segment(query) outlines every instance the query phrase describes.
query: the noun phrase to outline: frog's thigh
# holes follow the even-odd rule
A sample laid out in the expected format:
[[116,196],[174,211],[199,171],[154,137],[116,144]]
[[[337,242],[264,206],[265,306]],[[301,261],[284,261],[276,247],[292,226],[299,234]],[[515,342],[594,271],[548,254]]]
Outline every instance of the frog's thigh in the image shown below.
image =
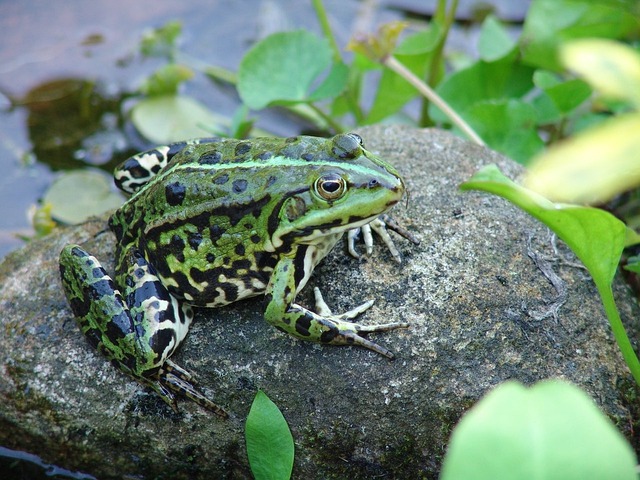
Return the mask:
[[177,299],[171,295],[159,278],[153,266],[149,264],[142,254],[138,249],[132,248],[125,255],[126,279],[123,283],[126,285],[124,293],[125,301],[129,308],[137,338],[137,348],[141,357],[145,357],[147,364],[142,369],[151,369],[164,364],[183,340],[186,335],[193,316],[192,308],[187,305],[181,306]]
[[67,245],[60,254],[60,269],[62,284],[68,300],[80,328],[93,346],[127,373],[134,374],[136,368],[135,353],[134,324],[126,303],[112,280],[97,259],[76,245]]

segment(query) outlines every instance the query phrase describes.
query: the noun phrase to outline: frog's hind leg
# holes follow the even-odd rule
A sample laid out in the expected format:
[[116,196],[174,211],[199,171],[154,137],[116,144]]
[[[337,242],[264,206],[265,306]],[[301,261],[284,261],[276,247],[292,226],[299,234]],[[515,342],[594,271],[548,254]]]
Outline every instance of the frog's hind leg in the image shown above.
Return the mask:
[[154,270],[138,250],[130,248],[120,266],[122,283],[125,287],[123,296],[98,260],[77,246],[71,244],[61,251],[60,260],[61,278],[67,297],[81,329],[92,345],[121,370],[158,393],[163,400],[176,410],[175,393],[185,396],[218,414],[222,411],[193,386],[191,376],[185,371],[171,363],[167,364],[168,358],[184,338],[193,316],[191,308],[187,306],[182,307],[161,283]]

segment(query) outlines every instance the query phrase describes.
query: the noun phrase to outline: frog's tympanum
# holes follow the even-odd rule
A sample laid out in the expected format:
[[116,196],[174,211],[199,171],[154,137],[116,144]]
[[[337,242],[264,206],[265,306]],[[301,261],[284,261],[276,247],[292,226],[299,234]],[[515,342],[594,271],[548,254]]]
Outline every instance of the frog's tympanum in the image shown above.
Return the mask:
[[271,325],[300,339],[335,345],[361,345],[392,359],[392,352],[364,338],[364,334],[406,327],[406,322],[367,326],[349,321],[372,305],[370,301],[343,314],[333,314],[316,289],[316,313],[295,303],[296,294],[304,287],[318,262],[330,251],[345,231],[349,231],[349,251],[356,255],[354,245],[355,231],[362,230],[368,252],[371,248],[371,229],[379,233],[396,259],[400,258],[386,227],[417,244],[415,238],[384,214],[403,197],[405,186],[395,168],[365,149],[358,134],[341,134],[329,139],[302,136],[291,138],[260,138],[251,140],[203,139],[158,148],[127,159],[115,172],[116,185],[133,196],[110,217],[109,225],[117,238],[115,279],[110,278],[97,259],[76,245],[67,245],[60,254],[61,279],[67,298],[81,328],[91,344],[121,370],[156,391],[175,410],[175,394],[183,395],[221,416],[227,414],[198,390],[191,375],[169,359],[184,339],[193,317],[192,307],[218,307],[260,294],[266,296],[265,318]]

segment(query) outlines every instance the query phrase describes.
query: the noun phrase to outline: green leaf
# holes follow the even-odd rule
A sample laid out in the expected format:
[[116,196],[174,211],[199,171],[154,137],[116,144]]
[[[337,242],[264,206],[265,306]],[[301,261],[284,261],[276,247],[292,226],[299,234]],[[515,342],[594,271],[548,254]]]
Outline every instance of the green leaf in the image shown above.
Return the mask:
[[64,173],[54,181],[42,199],[43,203],[51,206],[51,217],[68,224],[77,224],[86,221],[89,217],[98,215],[121,206],[125,199],[123,195],[112,189],[112,178],[104,172],[95,170],[73,170]]
[[558,47],[568,40],[587,37],[616,38],[622,39],[633,35],[640,27],[640,20],[637,9],[637,0],[534,0],[531,4],[524,25],[520,43],[524,62],[539,67],[555,71],[562,71],[558,56]]
[[464,113],[464,117],[484,141],[492,148],[508,156],[517,162],[525,163],[543,148],[544,144],[537,132],[536,125],[538,118],[536,110],[529,104],[517,99],[502,99],[475,103]]
[[349,73],[349,68],[344,63],[340,62],[338,63],[334,63],[328,75],[323,81],[309,96],[308,101],[314,102],[320,100],[337,96],[341,94],[346,87]]
[[143,99],[132,108],[132,121],[140,133],[153,143],[162,144],[205,136],[212,131],[219,131],[223,129],[221,125],[228,122],[212,113],[204,106],[195,100],[189,97],[174,95],[156,96]]
[[182,24],[178,21],[170,21],[161,27],[148,31],[144,33],[140,45],[140,51],[145,56],[165,56],[172,57],[176,46],[176,42],[182,30]]
[[542,222],[555,232],[572,250],[585,265],[595,279],[611,283],[617,267],[624,245],[626,230],[625,224],[604,210],[576,205],[554,203],[535,192],[518,185],[505,176],[494,164],[481,169],[470,179],[461,185],[462,190],[481,190],[501,196]]
[[194,74],[190,68],[182,65],[172,63],[166,65],[155,72],[144,82],[140,88],[141,92],[149,96],[172,95],[176,94],[181,83],[192,78]]
[[[533,69],[514,62],[513,58],[509,57],[499,61],[490,63],[479,61],[464,69],[458,71],[449,76],[437,87],[436,92],[455,110],[462,115],[476,103],[512,98],[520,98],[533,88],[532,77]],[[431,104],[429,111],[431,118],[440,122],[446,122],[446,116],[438,109]]]
[[587,478],[607,480],[636,480],[634,451],[605,415],[600,412],[590,398],[575,386],[558,380],[542,381],[529,389],[516,382],[507,382],[494,389],[469,411],[454,430],[443,465],[441,480],[461,479],[488,480],[511,478],[522,480],[581,480]]
[[508,32],[494,15],[489,15],[483,23],[480,35],[478,47],[481,59],[488,62],[499,60],[513,51],[516,46],[516,41],[512,39]]
[[285,419],[276,405],[262,391],[258,391],[254,400],[246,421],[245,433],[247,452],[252,473],[256,480],[285,480],[290,478],[293,466],[294,450],[294,445],[292,436]]
[[552,72],[543,70],[537,70],[532,77],[535,85],[544,91],[559,112],[563,114],[569,113],[589,98],[591,94],[591,90],[587,84],[582,80],[574,79],[564,81],[556,74]]
[[[371,124],[376,123],[389,116],[399,111],[408,101],[417,96],[417,90],[403,78],[393,71],[387,68],[383,71],[373,104],[363,124]],[[405,66],[420,78],[424,77],[427,65],[428,55],[424,55],[398,56],[398,60],[402,62]]]
[[[332,59],[332,52],[328,42],[305,30],[299,30],[272,34],[256,44],[246,53],[240,64],[238,75],[238,91],[244,103],[251,108],[258,110],[274,104],[283,104],[309,101],[312,86],[317,83],[320,75],[330,67]],[[331,93],[326,86],[323,95]],[[334,83],[333,88],[342,87]]]

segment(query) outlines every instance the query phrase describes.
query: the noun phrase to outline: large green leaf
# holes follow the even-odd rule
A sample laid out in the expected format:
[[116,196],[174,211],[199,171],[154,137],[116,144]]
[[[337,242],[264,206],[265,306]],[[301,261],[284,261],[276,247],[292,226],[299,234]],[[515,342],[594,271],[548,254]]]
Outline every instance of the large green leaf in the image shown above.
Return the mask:
[[500,152],[523,164],[543,148],[544,144],[535,127],[538,116],[533,106],[519,99],[499,99],[501,100],[480,101],[475,103],[464,113],[464,117],[478,134],[491,148]]
[[245,55],[240,63],[238,75],[238,91],[244,103],[252,109],[261,109],[270,105],[313,101],[338,95],[346,85],[347,77],[347,69],[339,64],[333,68],[327,80],[314,91],[313,87],[319,83],[320,75],[328,71],[332,64],[332,52],[327,40],[303,30],[274,33],[253,46]]
[[[436,92],[455,110],[464,117],[465,112],[478,102],[483,102],[513,98],[520,98],[533,88],[532,77],[533,69],[515,62],[512,57],[506,57],[500,61],[490,62],[479,61],[466,68],[458,71],[449,76],[437,87]],[[437,121],[446,122],[448,118],[432,104],[429,111],[431,118]]]
[[624,38],[638,32],[640,22],[637,0],[533,0],[525,20],[521,41],[524,63],[555,71],[562,70],[558,57],[558,48],[566,41],[571,39],[589,37],[614,38]]
[[529,389],[515,382],[508,382],[496,388],[471,409],[454,430],[443,466],[441,480],[467,479],[474,480],[516,479],[521,480],[581,480],[585,479],[614,480],[637,480],[635,469],[636,461],[632,448],[587,395],[573,385],[557,380],[540,382]]
[[276,405],[262,391],[258,391],[254,400],[246,421],[246,430],[245,434],[247,451],[251,470],[256,480],[285,480],[290,478],[293,465],[294,451],[294,445],[292,436],[285,419]]

